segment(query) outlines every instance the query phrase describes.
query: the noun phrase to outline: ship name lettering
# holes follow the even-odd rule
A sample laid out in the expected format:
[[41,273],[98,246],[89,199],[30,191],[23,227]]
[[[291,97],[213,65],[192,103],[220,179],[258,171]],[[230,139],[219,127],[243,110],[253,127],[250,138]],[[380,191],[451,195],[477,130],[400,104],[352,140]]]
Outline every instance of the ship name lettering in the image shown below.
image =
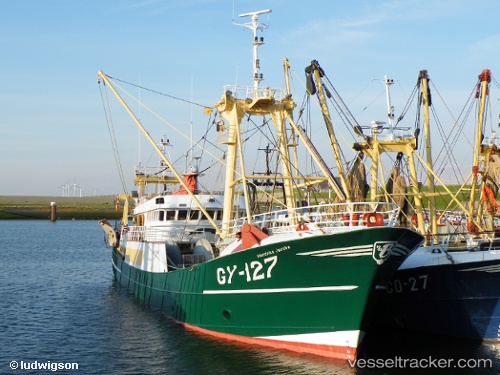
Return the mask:
[[291,249],[290,248],[290,246],[286,245],[288,246],[284,246],[280,248],[277,248],[276,251],[277,253],[287,250]]
[[218,283],[222,285],[228,283],[226,284],[231,284],[232,280],[232,278],[238,266],[234,265],[233,264],[232,268],[229,266],[226,267],[228,275],[227,279],[226,276],[226,271],[222,268],[217,268],[217,279]]
[[427,289],[427,285],[428,275],[420,275],[417,277],[410,277],[406,280],[394,279],[390,281],[385,284],[386,288],[386,292],[390,294],[395,293],[411,292],[415,292],[422,291]]
[[267,271],[267,278],[271,278],[271,272],[275,265],[276,265],[277,261],[277,256],[272,256],[274,257],[271,257],[264,259],[264,263],[271,263],[268,268]]
[[270,255],[274,255],[274,251],[270,250],[272,251],[267,251],[263,253],[257,255],[257,258],[260,258],[265,257]]
[[244,264],[244,271],[236,272],[238,266],[236,265],[216,268],[217,281],[220,285],[231,284],[234,275],[245,276],[247,282],[257,281],[271,278],[273,268],[277,265],[278,256],[274,255],[263,259],[263,262],[256,260]]

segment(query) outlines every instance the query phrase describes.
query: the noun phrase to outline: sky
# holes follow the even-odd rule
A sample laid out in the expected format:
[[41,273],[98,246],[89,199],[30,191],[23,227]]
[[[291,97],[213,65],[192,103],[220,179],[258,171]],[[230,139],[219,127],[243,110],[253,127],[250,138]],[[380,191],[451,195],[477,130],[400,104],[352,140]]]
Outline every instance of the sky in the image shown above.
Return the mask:
[[[497,24],[500,5],[497,0],[344,0],[317,0],[311,3],[295,0],[98,0],[0,0],[0,46],[1,50],[0,93],[0,195],[62,196],[64,185],[79,186],[83,196],[121,194],[122,188],[113,154],[97,76],[99,69],[111,76],[211,107],[220,99],[223,85],[236,83],[251,85],[251,32],[232,24],[233,16],[236,22],[246,22],[238,14],[266,9],[273,10],[259,19],[270,26],[263,33],[266,43],[259,51],[266,84],[282,86],[282,58],[287,57],[298,80],[303,78],[303,70],[313,59],[317,59],[360,123],[367,124],[372,120],[384,120],[386,111],[381,80],[388,75],[397,82],[391,94],[397,112],[402,109],[415,84],[420,70],[427,69],[432,82],[446,102],[446,110],[458,116],[481,71],[488,67],[494,76],[500,69],[500,29]],[[146,146],[136,139],[138,131],[129,127],[116,130],[124,133],[120,147],[124,172],[131,190],[135,163],[143,159]],[[200,107],[180,106],[171,108],[169,121],[175,124],[204,121]],[[492,123],[497,127],[499,88],[491,85]],[[374,105],[367,91],[378,94],[378,104]]]

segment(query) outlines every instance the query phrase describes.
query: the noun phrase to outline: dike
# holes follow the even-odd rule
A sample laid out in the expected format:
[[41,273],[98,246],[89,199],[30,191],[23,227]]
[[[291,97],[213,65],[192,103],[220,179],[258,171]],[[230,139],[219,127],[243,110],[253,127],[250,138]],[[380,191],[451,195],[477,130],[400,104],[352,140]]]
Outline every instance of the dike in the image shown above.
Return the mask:
[[117,212],[115,208],[116,195],[109,195],[107,196],[83,197],[25,196],[0,196],[0,220],[50,220],[51,202],[56,202],[57,208],[57,220],[99,220],[105,218],[109,220],[117,219],[121,217],[121,212]]

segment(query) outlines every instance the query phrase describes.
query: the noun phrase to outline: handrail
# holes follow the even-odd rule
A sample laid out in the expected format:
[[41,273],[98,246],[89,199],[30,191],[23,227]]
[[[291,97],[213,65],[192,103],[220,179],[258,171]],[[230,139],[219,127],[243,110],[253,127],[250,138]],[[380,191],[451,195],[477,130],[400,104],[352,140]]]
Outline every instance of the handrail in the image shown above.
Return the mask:
[[224,89],[224,93],[230,91],[233,95],[234,98],[246,99],[247,98],[254,100],[255,99],[270,99],[281,100],[282,96],[282,90],[267,87],[263,88],[259,88],[256,92],[255,87],[251,86],[226,85],[223,89]]
[[[365,214],[380,214],[383,219],[383,226],[393,226],[397,224],[397,220],[400,210],[399,205],[392,203],[377,203],[377,210],[370,209],[374,202],[324,204],[300,207],[292,209],[284,209],[253,215],[252,219],[252,223],[261,228],[265,228],[271,233],[278,233],[290,231],[295,231],[298,223],[304,223],[312,227],[320,229],[346,227],[368,226],[364,219]],[[233,234],[239,231],[240,227],[247,222],[246,218],[239,218],[230,221],[228,227]]]

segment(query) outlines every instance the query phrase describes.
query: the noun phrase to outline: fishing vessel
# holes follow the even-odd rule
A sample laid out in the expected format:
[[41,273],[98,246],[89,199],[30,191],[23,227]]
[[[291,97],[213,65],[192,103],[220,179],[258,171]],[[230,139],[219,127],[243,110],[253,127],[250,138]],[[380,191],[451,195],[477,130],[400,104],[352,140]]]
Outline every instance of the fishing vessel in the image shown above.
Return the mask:
[[[121,246],[130,258],[142,258],[140,265],[153,272],[163,272],[189,266],[212,259],[216,254],[212,253],[218,237],[214,228],[220,226],[223,208],[223,195],[201,192],[198,185],[199,172],[197,166],[193,164],[180,176],[167,157],[166,150],[170,142],[165,135],[158,144],[153,145],[161,157],[157,167],[138,166],[135,170],[134,185],[139,188],[130,195],[123,194],[117,197],[117,208],[123,203],[123,212],[119,232],[105,219],[99,222],[107,234],[107,240],[112,248]],[[135,225],[129,226],[130,206],[134,206],[132,219]],[[148,250],[144,254],[144,245],[148,245]],[[152,192],[147,191],[151,186],[155,187]]]
[[[120,226],[114,227],[104,219],[100,223],[112,248],[113,271],[119,284],[127,288],[138,298],[187,328],[224,339],[337,358],[354,358],[380,292],[380,286],[387,282],[410,253],[422,243],[423,237],[413,230],[395,227],[399,209],[398,205],[352,202],[347,181],[339,164],[339,183],[307,134],[294,120],[293,111],[296,106],[291,96],[288,73],[289,63],[284,59],[285,89],[262,88],[258,49],[265,42],[257,33],[268,26],[259,22],[259,16],[271,10],[241,14],[252,19],[242,26],[253,31],[253,87],[225,86],[221,100],[204,112],[210,116],[215,110],[217,136],[226,149],[218,164],[224,168],[224,186],[220,195],[199,190],[194,183],[186,183],[188,177],[193,181],[194,173],[183,177],[154,141],[117,91],[115,81],[103,72],[98,73],[99,81],[112,91],[157,152],[173,177],[182,194],[164,192],[146,197],[142,191],[133,200],[133,225],[129,225],[126,209]],[[270,124],[275,140],[273,146],[279,163],[273,172],[268,165],[264,173],[249,173],[245,163],[247,120],[254,117],[263,118],[263,124]],[[326,183],[336,194],[338,202],[320,202],[311,205],[310,193],[318,192],[320,183]],[[310,174],[301,173],[297,148],[300,142],[321,173]],[[333,128],[328,128],[328,136],[334,141]],[[203,224],[209,223],[214,227],[211,233]]]
[[[427,71],[420,72],[417,85],[421,87],[420,94],[424,123],[423,140],[424,156],[418,153],[418,129],[404,136],[399,133],[396,137],[391,123],[388,129],[388,136],[383,137],[378,134],[380,127],[356,147],[375,160],[377,166],[381,152],[398,153],[390,181],[384,195],[403,200],[399,205],[403,206],[411,201],[413,208],[407,211],[406,223],[425,235],[426,241],[421,247],[409,256],[395,274],[392,280],[385,285],[385,295],[381,299],[374,321],[415,331],[473,339],[498,341],[500,337],[500,294],[497,285],[500,273],[500,241],[494,223],[498,208],[496,198],[500,166],[498,139],[494,133],[489,137],[485,137],[485,123],[491,77],[491,72],[485,69],[479,76],[475,95],[478,110],[471,172],[457,191],[451,192],[435,171],[431,153],[429,108],[432,104]],[[396,192],[393,188],[398,183],[402,158],[405,158],[409,171],[411,192],[407,191],[405,185]],[[417,179],[416,160],[420,162],[428,181],[427,190],[423,190]],[[438,210],[435,201],[443,193],[449,196],[448,208]],[[435,184],[436,180],[442,188],[438,194]],[[372,170],[374,179],[378,172]],[[447,210],[454,205],[455,210]]]

